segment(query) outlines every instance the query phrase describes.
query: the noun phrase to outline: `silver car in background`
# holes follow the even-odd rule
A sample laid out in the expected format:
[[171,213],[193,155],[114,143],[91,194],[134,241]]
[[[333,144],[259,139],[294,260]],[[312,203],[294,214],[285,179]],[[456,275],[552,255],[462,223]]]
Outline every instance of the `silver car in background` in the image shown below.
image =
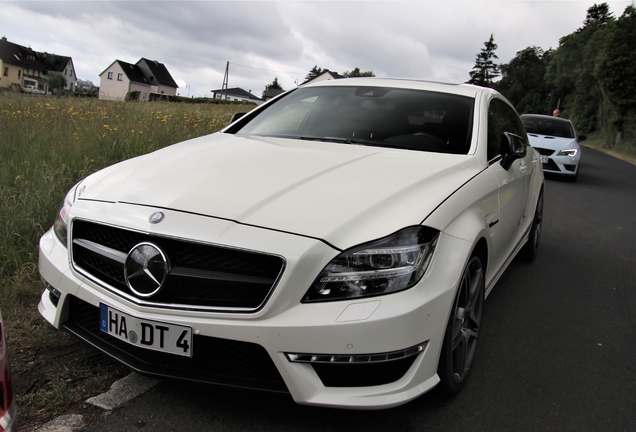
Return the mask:
[[579,142],[585,140],[585,136],[577,137],[575,128],[570,120],[546,115],[524,114],[521,119],[526,129],[530,143],[540,154],[544,172],[562,175],[572,181],[576,181],[578,177],[581,154],[581,148]]

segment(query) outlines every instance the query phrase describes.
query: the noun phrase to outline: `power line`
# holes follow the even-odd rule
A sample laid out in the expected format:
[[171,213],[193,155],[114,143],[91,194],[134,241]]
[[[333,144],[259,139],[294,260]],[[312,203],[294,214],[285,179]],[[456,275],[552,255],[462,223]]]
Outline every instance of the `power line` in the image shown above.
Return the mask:
[[251,66],[248,66],[230,62],[231,65],[244,67],[247,68],[260,70],[274,72],[292,74],[300,75],[304,75],[307,73],[305,72],[292,72],[275,70],[263,68],[259,68]]

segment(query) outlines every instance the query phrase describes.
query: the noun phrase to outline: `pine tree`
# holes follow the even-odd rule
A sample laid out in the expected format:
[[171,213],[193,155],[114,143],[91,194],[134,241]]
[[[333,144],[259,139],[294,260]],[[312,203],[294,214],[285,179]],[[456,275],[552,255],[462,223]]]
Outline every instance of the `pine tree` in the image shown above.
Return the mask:
[[278,90],[284,90],[278,81],[277,77],[275,77],[272,83],[266,85],[262,94],[263,98],[267,92],[271,90],[277,89]]
[[359,77],[375,77],[375,75],[373,71],[362,71],[357,67],[352,70],[343,72],[343,76],[344,76],[348,78]]
[[323,69],[315,65],[309,72],[305,77],[305,81],[308,81],[315,78],[320,75],[324,72],[328,70],[327,69]]
[[490,39],[484,43],[485,47],[481,51],[476,57],[476,61],[472,71],[469,73],[471,78],[467,83],[481,86],[492,87],[493,85],[493,80],[500,75],[498,66],[494,63],[492,59],[498,59],[498,56],[494,53],[498,46],[494,41],[493,33],[491,34]]

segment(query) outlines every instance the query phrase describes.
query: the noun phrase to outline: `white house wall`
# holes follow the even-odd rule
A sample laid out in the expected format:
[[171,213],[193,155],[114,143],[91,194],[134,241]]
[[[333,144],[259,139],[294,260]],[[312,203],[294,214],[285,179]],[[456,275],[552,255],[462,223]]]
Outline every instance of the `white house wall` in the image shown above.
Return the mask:
[[70,58],[68,63],[65,67],[64,72],[63,72],[67,82],[67,84],[65,87],[66,90],[72,90],[75,88],[77,79],[72,59],[71,60]]
[[158,87],[158,91],[157,92],[162,94],[175,96],[178,89],[170,86],[163,85],[159,85]]
[[[150,86],[142,83],[131,82],[126,75],[118,62],[115,62],[106,70],[100,75],[100,84],[99,99],[106,100],[125,100],[126,94],[130,91],[140,91],[139,101],[147,101],[150,90]],[[112,79],[108,79],[108,73],[112,71]],[[117,80],[120,73],[122,77],[121,81]]]
[[[126,94],[129,90],[130,81],[117,61],[106,70],[100,75],[100,84],[99,99],[108,100],[124,100]],[[122,74],[122,81],[117,81],[118,74]],[[112,71],[112,79],[108,79],[108,73]]]
[[148,101],[151,86],[144,84],[134,82],[130,82],[129,91],[139,91],[140,93],[139,100],[142,101]]

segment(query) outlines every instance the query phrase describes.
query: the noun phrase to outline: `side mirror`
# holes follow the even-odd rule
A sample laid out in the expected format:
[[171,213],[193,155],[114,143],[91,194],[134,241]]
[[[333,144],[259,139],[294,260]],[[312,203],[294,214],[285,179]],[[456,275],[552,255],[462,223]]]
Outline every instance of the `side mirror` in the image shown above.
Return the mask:
[[579,135],[578,140],[580,142],[581,142],[587,139],[587,136],[583,135]]
[[234,114],[233,114],[231,118],[230,123],[232,123],[237,120],[244,116],[247,113],[243,112],[239,112]]
[[503,132],[501,138],[501,148],[502,158],[501,165],[505,170],[509,170],[513,162],[518,159],[525,157],[527,152],[526,149],[526,144],[524,139],[518,135],[508,132]]

